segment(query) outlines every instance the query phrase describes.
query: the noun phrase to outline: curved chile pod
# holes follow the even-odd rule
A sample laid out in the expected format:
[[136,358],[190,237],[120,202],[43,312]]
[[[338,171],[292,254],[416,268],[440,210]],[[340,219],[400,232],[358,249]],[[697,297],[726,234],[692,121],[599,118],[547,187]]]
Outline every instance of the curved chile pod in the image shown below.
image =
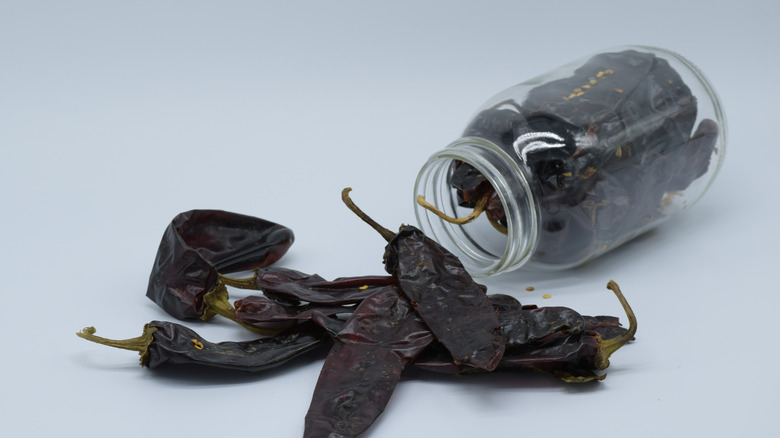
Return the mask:
[[217,285],[218,275],[216,269],[204,260],[193,250],[184,248],[175,241],[176,237],[167,231],[158,251],[149,281],[146,296],[171,315],[179,319],[197,319],[204,313],[203,296]]
[[155,368],[165,365],[193,364],[211,367],[256,372],[277,367],[318,347],[330,339],[325,330],[312,323],[300,324],[275,336],[240,342],[228,341],[215,343],[205,340],[192,330],[184,326],[169,322],[154,321],[149,324],[157,329],[153,334],[153,341],[148,348],[145,366]]
[[294,241],[294,234],[289,228],[266,220],[250,216],[218,210],[192,210],[178,215],[171,223],[184,244],[196,250],[204,260],[215,266],[220,274],[249,270],[268,266],[281,258],[287,251]]
[[332,325],[327,317],[323,317],[323,321],[306,322],[281,332],[274,336],[239,342],[229,341],[216,343],[207,341],[190,328],[173,322],[153,321],[145,325],[142,334],[136,338],[116,340],[96,336],[94,327],[88,327],[79,332],[77,336],[96,343],[116,348],[137,351],[141,356],[141,365],[150,368],[174,365],[195,365],[252,372],[261,371],[279,366],[316,348],[323,343],[329,343],[332,330],[337,329],[337,320]]
[[146,295],[167,312],[178,319],[199,319],[204,311],[203,296],[216,286],[219,274],[263,267],[275,262],[286,253],[294,239],[293,231],[285,227],[262,219],[219,210],[194,210],[178,214],[167,227],[161,240],[150,276]]

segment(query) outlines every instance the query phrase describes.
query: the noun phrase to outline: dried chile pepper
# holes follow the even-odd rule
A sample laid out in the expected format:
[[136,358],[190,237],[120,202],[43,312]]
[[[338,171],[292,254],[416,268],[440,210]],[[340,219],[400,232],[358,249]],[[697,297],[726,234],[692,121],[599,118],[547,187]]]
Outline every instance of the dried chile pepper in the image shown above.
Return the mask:
[[524,307],[519,300],[514,297],[510,295],[502,294],[489,294],[488,298],[494,308],[499,315],[504,312],[508,312],[520,310]]
[[316,274],[306,274],[295,270],[278,267],[257,270],[254,280],[254,286],[270,298],[295,302],[301,301],[310,303],[340,305],[358,303],[372,294],[378,289],[397,283],[397,279],[391,276],[369,276],[343,277],[328,281]]
[[312,319],[316,315],[320,315],[332,316],[351,313],[355,306],[347,305],[316,304],[290,305],[286,305],[265,296],[249,296],[235,301],[234,306],[236,310],[235,315],[236,321],[253,324],[274,323],[279,322],[300,321]]
[[[634,338],[637,327],[636,317],[615,281],[610,281],[607,287],[617,296],[627,315],[629,322],[629,329],[622,328],[615,317],[605,316],[573,318],[582,320],[582,325],[572,330],[561,327],[555,320],[558,313],[571,315],[574,310],[563,308],[552,308],[544,314],[544,319],[550,320],[550,324],[518,322],[513,325],[544,328],[533,339],[523,332],[511,328],[502,334],[507,337],[507,349],[498,366],[497,370],[513,370],[536,371],[550,373],[568,382],[584,382],[603,379],[606,375],[594,373],[608,368],[610,355]],[[455,363],[443,348],[430,348],[413,363],[416,367],[435,372],[455,374],[465,374],[482,371],[474,367]],[[499,314],[501,320],[505,322],[513,317],[522,320],[530,312],[518,313],[515,308],[510,310],[510,314]],[[526,310],[532,311],[545,308],[528,306]],[[538,319],[539,314],[534,314],[531,318]],[[519,339],[511,339],[519,333]]]
[[[517,349],[504,357],[499,367],[503,370],[514,370],[537,371],[550,373],[567,382],[586,382],[594,380],[603,380],[607,375],[595,373],[607,368],[609,363],[605,360],[607,347],[612,342],[604,339],[598,331],[592,330],[588,330],[578,333],[568,334],[563,332],[543,342],[528,344]],[[630,337],[627,331],[621,335],[610,340],[618,340],[627,342]]]
[[330,338],[325,330],[311,322],[297,325],[272,337],[266,337],[254,340],[237,342],[229,341],[215,343],[205,340],[194,331],[182,325],[170,322],[152,321],[144,326],[143,334],[139,337],[125,340],[113,340],[95,336],[95,329],[91,326],[76,334],[80,337],[100,344],[139,352],[142,367],[157,368],[161,366],[191,364],[219,368],[256,372],[280,366],[292,359],[303,355],[328,342]]
[[[498,314],[501,325],[501,333],[506,339],[507,349],[517,346],[537,341],[559,332],[573,333],[589,330],[598,332],[603,339],[609,339],[623,335],[628,330],[621,326],[619,318],[605,315],[594,316],[582,315],[570,308],[554,306],[539,307],[535,305],[523,305],[514,297],[502,294],[489,294],[488,298]],[[618,288],[617,284],[609,283],[608,288]]]
[[475,282],[455,256],[413,226],[402,226],[398,233],[393,233],[378,224],[359,209],[349,198],[350,189],[342,191],[342,199],[349,208],[381,234],[388,242],[384,258],[386,271],[396,277],[401,289],[436,337],[450,352],[457,363],[469,364],[486,370],[493,370],[497,365],[505,349],[502,337],[497,333],[500,324],[482,286]]
[[603,315],[595,316],[591,316],[583,315],[585,323],[585,330],[595,331],[600,335],[602,340],[606,340],[616,338],[624,335],[628,331],[620,323],[617,317]]
[[389,243],[386,258],[386,270],[398,277],[401,288],[442,344],[446,346],[457,362],[470,364],[490,371],[496,367],[504,351],[504,344],[498,332],[500,323],[483,290],[467,273],[456,257],[427,237],[417,228],[406,226],[399,231],[396,237]]
[[179,215],[172,221],[172,225],[183,243],[197,251],[202,258],[214,266],[220,274],[224,274],[248,270],[267,266],[282,258],[294,241],[294,234],[289,228],[260,218],[219,210],[192,210]]
[[[222,274],[264,267],[276,261],[284,255],[294,241],[294,234],[289,228],[263,219],[219,210],[193,210],[176,215],[166,229],[160,243],[150,277],[146,295],[168,313],[179,319],[210,319],[216,312],[231,318],[232,309],[227,301],[227,291],[224,287]],[[206,295],[213,292],[213,296],[207,298]]]
[[[586,331],[581,333],[569,334],[563,334],[553,337],[547,341],[528,344],[506,353],[497,367],[497,371],[523,371],[549,373],[567,382],[578,383],[605,379],[605,374],[598,374],[593,370],[597,370],[594,360],[599,354],[599,341],[598,334],[593,331]],[[482,372],[481,370],[471,367],[456,364],[449,360],[446,350],[441,348],[428,350],[413,363],[416,367],[426,370],[440,373],[465,375]]]
[[584,330],[577,332],[561,331],[537,343],[529,343],[513,350],[505,356],[500,365],[501,369],[520,369],[550,372],[563,380],[571,382],[584,382],[603,379],[607,374],[596,374],[595,371],[602,371],[608,368],[610,356],[616,351],[633,339],[637,329],[637,322],[633,311],[615,281],[610,281],[607,286],[618,298],[626,313],[629,323],[628,329],[623,330],[613,325],[614,321],[609,317],[592,317],[585,320]]
[[499,320],[501,324],[501,334],[505,339],[506,350],[509,350],[517,346],[525,345],[538,341],[558,332],[580,332],[584,330],[585,321],[582,315],[571,309],[564,307],[549,307],[523,306],[520,310],[499,312]]
[[306,416],[304,437],[356,437],[362,434],[382,413],[395,388],[406,365],[416,358],[434,339],[431,333],[419,317],[408,300],[395,285],[377,291],[361,302],[335,338],[335,343],[325,361],[314,392],[309,410]]

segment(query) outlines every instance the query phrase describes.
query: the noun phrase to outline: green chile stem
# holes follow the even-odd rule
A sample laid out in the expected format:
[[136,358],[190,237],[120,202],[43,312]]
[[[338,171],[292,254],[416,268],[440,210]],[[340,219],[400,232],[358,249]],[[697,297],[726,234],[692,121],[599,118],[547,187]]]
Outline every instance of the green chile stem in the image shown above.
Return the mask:
[[629,323],[629,328],[623,335],[610,339],[601,341],[598,355],[595,361],[596,368],[600,370],[606,369],[609,365],[609,357],[632,339],[636,333],[637,327],[637,319],[632,309],[615,281],[610,280],[607,286],[617,297],[626,313]]
[[236,310],[233,305],[229,302],[229,297],[226,285],[223,281],[224,277],[221,277],[216,286],[210,291],[203,296],[204,302],[204,311],[201,319],[206,321],[215,315],[219,315],[234,322],[255,333],[271,336],[278,334],[282,329],[262,328],[242,321],[238,321],[235,316]]

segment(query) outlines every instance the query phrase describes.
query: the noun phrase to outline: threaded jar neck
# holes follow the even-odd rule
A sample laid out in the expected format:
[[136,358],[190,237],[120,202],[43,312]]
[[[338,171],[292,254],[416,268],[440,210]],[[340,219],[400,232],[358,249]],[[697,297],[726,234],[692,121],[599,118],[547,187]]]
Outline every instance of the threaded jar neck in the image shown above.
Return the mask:
[[453,161],[462,161],[477,169],[492,186],[499,198],[506,214],[506,235],[496,230],[484,215],[465,225],[450,223],[415,202],[415,211],[417,222],[423,232],[459,257],[464,266],[473,276],[482,277],[510,271],[519,268],[531,258],[538,241],[538,228],[540,212],[526,172],[520,165],[495,144],[482,138],[464,137],[432,155],[422,168],[415,183],[415,197],[422,194],[428,202],[450,217],[464,217],[474,209],[459,206],[457,192],[449,183]]

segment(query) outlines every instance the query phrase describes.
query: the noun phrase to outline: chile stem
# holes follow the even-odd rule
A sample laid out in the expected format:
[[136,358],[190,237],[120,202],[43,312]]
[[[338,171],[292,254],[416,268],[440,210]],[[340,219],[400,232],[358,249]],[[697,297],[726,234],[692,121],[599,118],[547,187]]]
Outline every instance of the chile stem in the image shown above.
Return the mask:
[[152,334],[158,329],[147,324],[144,328],[143,333],[138,337],[122,340],[114,340],[101,337],[94,335],[97,330],[93,327],[86,327],[81,332],[77,332],[76,335],[84,339],[100,344],[127,350],[136,351],[144,355],[153,341],[153,337]]
[[496,230],[505,235],[509,234],[508,233],[507,227],[496,221],[490,218],[489,214],[488,216],[488,220],[489,222]]
[[634,313],[616,282],[610,279],[607,288],[615,293],[623,308],[626,313],[629,323],[629,328],[623,335],[610,339],[601,341],[599,353],[595,361],[597,369],[606,369],[609,365],[609,358],[612,354],[634,338],[637,328],[637,320]]
[[427,202],[423,195],[418,195],[416,199],[417,203],[421,206],[447,222],[458,225],[464,225],[469,223],[476,219],[485,211],[490,197],[490,193],[487,193],[479,199],[475,206],[473,211],[467,216],[460,218],[455,218],[447,215],[440,210],[438,208]]
[[[422,195],[418,195],[416,199],[417,203],[440,218],[447,222],[458,225],[464,225],[471,222],[480,216],[483,212],[487,211],[487,206],[490,200],[492,192],[486,192],[478,201],[475,206],[473,211],[467,216],[460,218],[454,218],[444,213],[436,207],[428,202]],[[508,232],[506,226],[491,218],[489,214],[487,215],[489,223],[499,232],[506,235]]]
[[348,187],[342,190],[342,200],[350,210],[358,216],[358,217],[369,225],[381,235],[386,241],[390,242],[396,235],[396,234],[380,225],[367,215],[359,208],[354,203],[349,196],[349,193],[352,189]]
[[204,302],[204,311],[201,317],[204,321],[208,320],[215,315],[219,315],[232,321],[255,333],[272,336],[277,334],[281,331],[278,329],[271,329],[258,327],[252,324],[237,320],[235,315],[237,311],[229,301],[229,297],[226,285],[221,277],[216,286],[210,291],[203,296]]
[[239,279],[219,274],[219,281],[226,285],[237,288],[244,289],[249,289],[258,290],[259,288],[256,283],[257,273],[255,269],[255,275],[251,277]]

